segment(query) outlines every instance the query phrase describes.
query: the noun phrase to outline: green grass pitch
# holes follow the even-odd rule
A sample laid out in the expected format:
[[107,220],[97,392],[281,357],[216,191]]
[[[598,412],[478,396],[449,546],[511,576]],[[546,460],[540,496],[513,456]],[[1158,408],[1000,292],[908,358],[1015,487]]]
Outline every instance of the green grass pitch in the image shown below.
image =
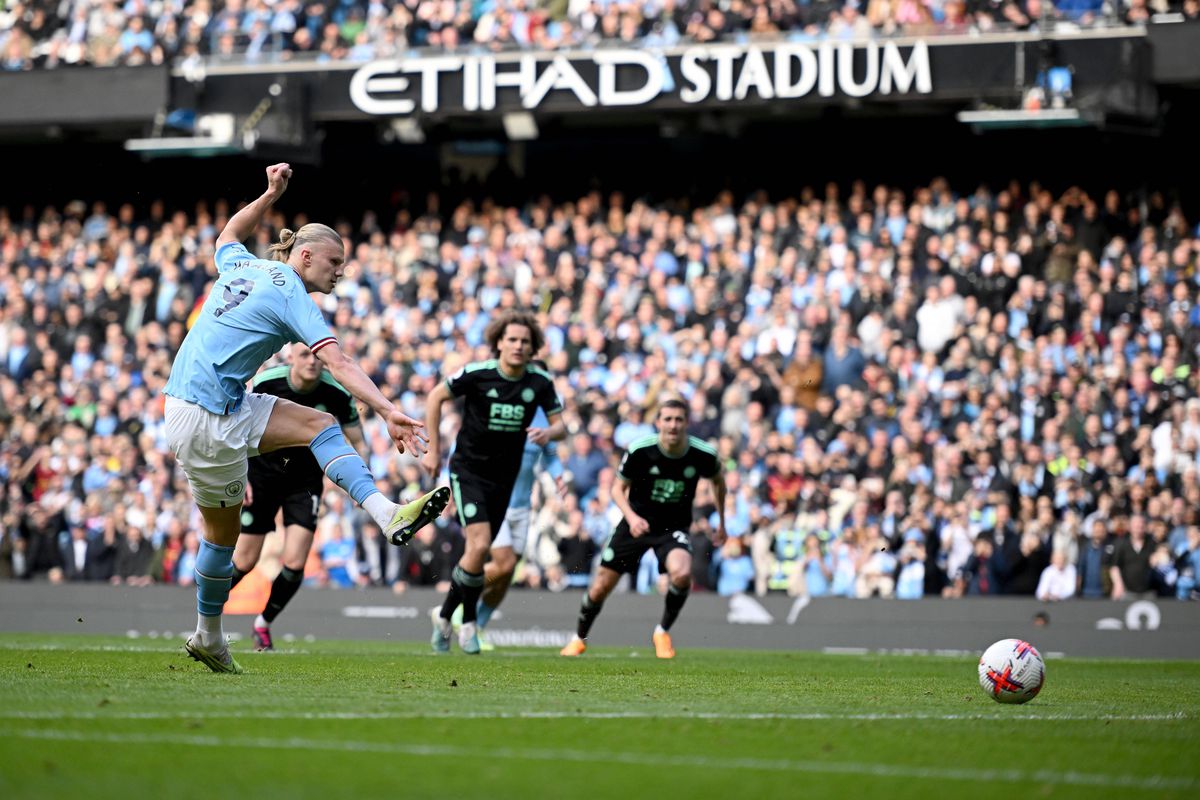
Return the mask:
[[1200,787],[1200,663],[1155,661],[1050,660],[1043,694],[1025,706],[998,706],[981,691],[971,659],[915,656],[829,656],[816,654],[682,650],[673,662],[657,661],[650,649],[594,648],[580,659],[565,660],[546,650],[506,649],[479,657],[431,655],[422,645],[355,642],[299,643],[265,655],[234,647],[246,675],[215,675],[183,656],[181,641],[0,634],[0,798],[346,798],[679,798],[946,797],[1195,798]]

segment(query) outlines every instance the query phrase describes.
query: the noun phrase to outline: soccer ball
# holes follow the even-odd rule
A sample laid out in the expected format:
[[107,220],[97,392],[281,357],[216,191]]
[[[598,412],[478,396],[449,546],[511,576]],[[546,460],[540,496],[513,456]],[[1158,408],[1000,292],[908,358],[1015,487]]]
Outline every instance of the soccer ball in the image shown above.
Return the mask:
[[1045,667],[1043,659],[1035,647],[1029,643],[1018,639],[1005,639],[992,644],[983,654],[979,662],[979,679],[982,689],[998,702],[1008,704],[1018,704],[1027,702],[1035,697],[1044,685]]

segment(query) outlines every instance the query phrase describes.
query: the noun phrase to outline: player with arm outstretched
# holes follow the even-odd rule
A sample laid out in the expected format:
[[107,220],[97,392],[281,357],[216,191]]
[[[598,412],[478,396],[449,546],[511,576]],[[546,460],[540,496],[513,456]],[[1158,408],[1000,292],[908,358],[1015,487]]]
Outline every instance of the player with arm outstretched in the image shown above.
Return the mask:
[[[421,462],[431,477],[441,470],[440,440],[441,404],[455,397],[464,397],[463,421],[449,465],[451,488],[466,540],[466,549],[451,577],[451,586],[439,615],[435,619],[431,642],[435,652],[449,652],[452,629],[451,618],[459,604],[464,608],[459,637],[460,646],[468,655],[481,652],[476,630],[477,603],[485,583],[484,561],[505,518],[527,441],[539,447],[565,436],[560,404],[550,375],[529,362],[545,341],[541,329],[532,313],[509,311],[491,321],[484,335],[498,358],[468,365],[431,391],[426,406],[426,426],[430,447]],[[533,427],[534,410],[539,407],[547,414],[548,427]]]
[[702,440],[687,435],[688,406],[683,400],[671,398],[660,405],[656,420],[657,434],[632,442],[623,456],[611,494],[623,517],[606,544],[598,569],[582,601],[576,634],[560,653],[565,656],[579,656],[585,652],[587,636],[604,603],[623,573],[635,572],[645,551],[655,549],[660,571],[670,578],[663,615],[651,638],[658,658],[673,658],[675,653],[669,632],[690,592],[692,559],[689,536],[695,492],[700,478],[710,479],[715,490],[719,521],[714,544],[720,546],[726,538],[724,511],[727,486],[716,450]]
[[[242,531],[234,551],[231,589],[258,564],[266,534],[276,530],[276,515],[282,510],[285,537],[281,570],[274,580],[265,606],[254,621],[252,635],[256,651],[274,650],[269,627],[298,590],[304,577],[304,568],[313,543],[324,482],[324,474],[308,447],[291,447],[249,458],[249,481],[242,511]],[[317,357],[305,344],[295,343],[288,350],[289,365],[271,368],[256,375],[251,386],[252,391],[275,396],[312,408],[333,414],[347,440],[365,460],[368,454],[355,401],[348,391],[333,379]]]
[[275,260],[254,258],[243,245],[287,188],[292,172],[287,163],[267,167],[268,188],[265,193],[232,216],[217,240],[215,284],[177,354],[166,386],[165,421],[169,446],[186,474],[204,523],[195,571],[198,613],[197,632],[184,644],[187,653],[216,672],[241,672],[224,639],[221,616],[232,583],[234,549],[239,536],[249,456],[290,447],[308,447],[325,474],[364,508],[395,543],[402,543],[441,512],[450,498],[444,487],[401,507],[379,493],[363,460],[348,443],[332,415],[273,396],[246,391],[245,384],[265,361],[289,342],[305,343],[340,384],[384,419],[398,450],[420,455],[427,446],[421,423],[398,410],[340,347],[309,292],[330,293],[344,270],[345,245],[332,228],[313,223],[294,231],[283,229],[279,242],[269,249]]

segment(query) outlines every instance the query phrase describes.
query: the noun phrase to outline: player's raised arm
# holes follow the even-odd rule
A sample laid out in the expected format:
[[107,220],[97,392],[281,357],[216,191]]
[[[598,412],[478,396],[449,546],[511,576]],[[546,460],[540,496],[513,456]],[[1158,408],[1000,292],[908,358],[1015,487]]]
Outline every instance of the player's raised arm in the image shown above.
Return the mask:
[[267,167],[268,187],[264,194],[241,209],[230,218],[217,240],[217,247],[234,242],[242,242],[249,238],[257,228],[265,214],[285,192],[292,173],[290,166],[284,162]]
[[386,398],[356,362],[344,353],[335,341],[322,347],[316,353],[333,377],[355,397],[366,404],[385,420],[389,433],[401,452],[409,452],[418,457],[426,451],[426,442],[422,431],[423,423],[402,413]]
[[428,443],[428,449],[421,462],[426,472],[432,477],[436,477],[441,467],[440,425],[442,413],[441,409],[443,403],[451,398],[452,394],[446,382],[440,381],[427,397],[426,407],[425,433]]

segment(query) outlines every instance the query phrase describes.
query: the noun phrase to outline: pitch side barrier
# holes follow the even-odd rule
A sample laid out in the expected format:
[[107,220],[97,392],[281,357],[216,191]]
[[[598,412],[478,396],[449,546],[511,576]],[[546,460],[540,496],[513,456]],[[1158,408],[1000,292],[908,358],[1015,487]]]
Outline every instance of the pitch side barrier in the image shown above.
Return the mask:
[[[910,654],[976,655],[998,638],[1029,638],[1049,657],[1200,659],[1200,603],[1153,598],[1117,602],[1076,600],[1053,604],[1015,598],[908,601],[736,596],[731,598],[695,592],[672,631],[677,647],[818,651],[851,654]],[[191,632],[195,614],[194,591],[171,587],[130,588],[101,585],[59,585],[0,582],[0,632],[81,633],[119,635],[142,640],[176,640]],[[297,596],[273,628],[277,641],[316,639],[428,642],[431,609],[441,605],[442,595],[420,588],[398,596],[383,590],[304,590]],[[513,590],[489,628],[490,639],[499,646],[559,648],[573,632],[582,590],[573,589],[560,593]],[[663,607],[661,597],[618,592],[610,597],[592,633],[593,644],[645,648]],[[251,616],[229,615],[225,627],[230,634],[248,634]]]

